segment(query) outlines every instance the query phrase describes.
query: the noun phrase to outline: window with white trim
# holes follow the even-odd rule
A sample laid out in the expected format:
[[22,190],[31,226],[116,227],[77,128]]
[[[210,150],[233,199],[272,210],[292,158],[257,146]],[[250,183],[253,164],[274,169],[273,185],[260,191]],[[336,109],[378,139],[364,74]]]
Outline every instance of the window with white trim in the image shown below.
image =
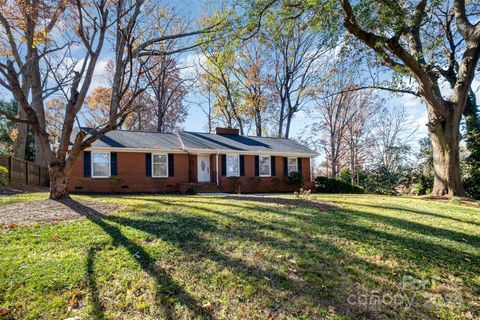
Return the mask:
[[110,177],[110,153],[108,152],[92,152],[91,154],[92,176],[94,178],[106,178]]
[[238,177],[239,175],[240,177],[240,170],[239,155],[226,155],[226,173],[227,177],[234,176]]
[[298,170],[297,162],[297,158],[290,158],[289,156],[288,161],[288,174],[290,175],[291,172],[297,172]]
[[168,154],[152,154],[152,177],[168,177]]
[[267,177],[271,176],[271,157],[269,156],[259,156],[259,176],[263,177]]

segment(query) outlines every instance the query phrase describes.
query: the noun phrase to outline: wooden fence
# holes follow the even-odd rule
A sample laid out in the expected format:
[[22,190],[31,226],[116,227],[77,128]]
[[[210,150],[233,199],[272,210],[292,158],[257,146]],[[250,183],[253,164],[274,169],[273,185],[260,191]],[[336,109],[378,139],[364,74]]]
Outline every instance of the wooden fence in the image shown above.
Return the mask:
[[49,178],[48,169],[35,164],[31,162],[13,157],[12,156],[0,155],[0,166],[3,166],[7,168],[9,173],[9,181],[11,185],[16,185],[47,186],[49,185]]

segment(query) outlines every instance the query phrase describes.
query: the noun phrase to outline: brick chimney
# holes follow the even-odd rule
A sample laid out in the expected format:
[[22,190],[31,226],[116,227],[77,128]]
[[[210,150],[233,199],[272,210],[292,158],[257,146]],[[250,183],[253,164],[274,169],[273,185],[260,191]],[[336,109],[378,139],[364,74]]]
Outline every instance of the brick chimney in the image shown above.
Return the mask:
[[216,134],[219,135],[239,135],[239,129],[232,128],[228,128],[216,127]]

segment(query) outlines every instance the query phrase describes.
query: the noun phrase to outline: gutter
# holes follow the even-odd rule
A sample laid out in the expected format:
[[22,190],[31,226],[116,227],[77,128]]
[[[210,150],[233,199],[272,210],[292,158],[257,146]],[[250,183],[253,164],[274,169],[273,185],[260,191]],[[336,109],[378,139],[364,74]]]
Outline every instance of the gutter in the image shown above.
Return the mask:
[[218,160],[220,151],[221,150],[217,149],[216,158],[216,184],[218,188],[219,186],[219,171],[218,173],[219,167],[219,158]]

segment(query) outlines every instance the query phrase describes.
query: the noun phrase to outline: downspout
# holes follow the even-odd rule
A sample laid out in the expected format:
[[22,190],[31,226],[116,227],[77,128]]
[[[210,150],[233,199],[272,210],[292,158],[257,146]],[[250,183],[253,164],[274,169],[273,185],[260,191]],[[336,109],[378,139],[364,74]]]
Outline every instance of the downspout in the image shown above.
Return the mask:
[[219,168],[219,159],[218,161],[219,155],[219,149],[217,149],[216,160],[216,184],[218,188],[219,186],[219,176],[218,172]]

